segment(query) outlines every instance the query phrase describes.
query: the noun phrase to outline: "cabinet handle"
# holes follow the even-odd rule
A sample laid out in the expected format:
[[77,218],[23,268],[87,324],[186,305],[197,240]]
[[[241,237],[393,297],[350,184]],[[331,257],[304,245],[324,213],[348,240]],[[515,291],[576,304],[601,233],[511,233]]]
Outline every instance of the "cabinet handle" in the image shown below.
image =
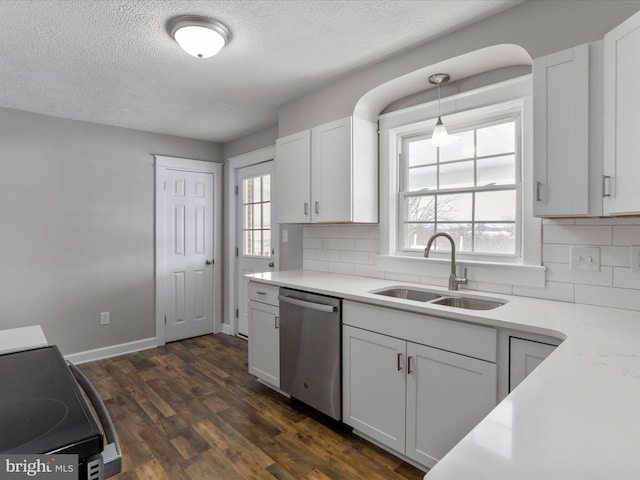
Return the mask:
[[279,329],[279,316],[275,316],[274,319],[274,325],[275,329]]
[[411,374],[412,373],[411,364],[412,356],[408,356],[407,365],[407,374]]
[[309,212],[308,211],[309,204],[306,201],[304,204],[304,215],[308,215]]
[[610,184],[611,176],[607,175],[603,175],[602,178],[602,186],[603,198],[610,197],[611,197],[610,188]]
[[266,295],[267,293],[263,291],[256,291],[256,294],[261,295]]
[[401,353],[397,353],[397,370],[400,371],[402,370],[402,355]]
[[536,184],[536,201],[542,201],[541,194],[541,189],[542,183],[539,181],[537,181]]
[[316,201],[314,206],[315,212],[315,214],[319,214],[319,202]]

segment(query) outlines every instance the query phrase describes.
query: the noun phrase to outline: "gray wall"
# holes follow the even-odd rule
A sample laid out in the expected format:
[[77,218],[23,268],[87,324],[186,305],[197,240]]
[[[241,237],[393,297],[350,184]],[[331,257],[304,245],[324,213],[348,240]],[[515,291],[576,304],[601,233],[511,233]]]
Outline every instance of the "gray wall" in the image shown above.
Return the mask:
[[640,2],[636,0],[623,1],[609,0],[530,0],[524,3],[434,41],[389,58],[337,81],[283,106],[279,111],[279,132],[280,137],[353,114],[354,106],[365,93],[382,84],[401,76],[433,64],[486,47],[501,44],[516,44],[526,49],[532,59],[586,42],[599,40],[608,31],[640,9]]
[[225,160],[235,156],[254,151],[263,148],[275,145],[276,140],[278,136],[278,127],[276,123],[275,125],[270,126],[227,143],[223,144],[223,155]]
[[[2,164],[0,185],[0,329],[41,324],[50,343],[58,344],[64,355],[155,336],[154,299],[154,181],[153,154],[222,162],[222,148],[217,144],[62,119],[0,108],[0,157]],[[111,326],[99,326],[99,314],[102,310],[111,312]]]

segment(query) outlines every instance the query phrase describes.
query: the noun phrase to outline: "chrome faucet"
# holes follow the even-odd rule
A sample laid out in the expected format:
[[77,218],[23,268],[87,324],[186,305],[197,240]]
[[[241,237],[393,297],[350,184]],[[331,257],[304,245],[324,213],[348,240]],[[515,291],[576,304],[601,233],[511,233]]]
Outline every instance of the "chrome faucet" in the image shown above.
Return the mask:
[[464,268],[464,272],[463,277],[458,277],[456,274],[456,255],[454,239],[448,234],[444,232],[438,232],[430,237],[424,251],[424,257],[428,259],[430,248],[437,237],[443,237],[449,240],[451,244],[451,270],[448,287],[449,290],[458,290],[460,285],[467,284],[468,280],[466,277],[467,272],[467,268]]

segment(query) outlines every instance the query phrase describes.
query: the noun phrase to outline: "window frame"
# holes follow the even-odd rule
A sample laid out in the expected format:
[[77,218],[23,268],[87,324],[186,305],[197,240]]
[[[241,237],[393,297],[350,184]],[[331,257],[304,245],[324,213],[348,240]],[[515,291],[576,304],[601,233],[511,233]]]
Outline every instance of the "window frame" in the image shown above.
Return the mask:
[[[491,106],[489,113],[484,109],[461,112],[456,123],[448,121],[447,129],[450,134],[454,134],[472,129],[476,130],[513,121],[516,129],[514,159],[515,164],[514,183],[480,187],[476,186],[445,189],[437,188],[428,192],[412,192],[402,186],[407,181],[406,174],[408,158],[404,152],[407,141],[416,137],[431,138],[432,133],[437,117],[426,121],[428,128],[417,130],[408,125],[409,133],[397,132],[397,139],[399,152],[398,161],[398,185],[396,241],[398,255],[405,256],[423,257],[423,249],[410,249],[404,245],[405,240],[403,230],[407,221],[404,210],[404,200],[409,197],[464,193],[471,193],[501,191],[515,191],[515,217],[513,223],[515,227],[515,253],[464,252],[457,251],[458,258],[463,259],[519,263],[522,256],[522,157],[522,103],[513,101]],[[474,176],[478,159],[486,158],[475,155],[471,158],[445,162],[444,165],[470,160],[474,160]],[[433,250],[429,254],[436,258],[450,255],[449,250]],[[475,220],[475,204],[472,203],[472,219],[470,223],[482,223]]]
[[403,255],[398,250],[397,226],[399,221],[398,198],[400,174],[398,166],[399,154],[398,136],[426,130],[433,128],[433,119],[440,113],[446,126],[456,124],[466,112],[473,111],[483,115],[490,115],[506,103],[518,103],[521,107],[521,142],[520,203],[518,210],[522,220],[520,257],[502,258],[491,255],[457,255],[458,266],[469,268],[468,276],[471,282],[484,282],[542,288],[545,284],[545,268],[541,264],[542,245],[541,241],[542,223],[540,219],[533,216],[533,154],[532,78],[530,74],[470,91],[442,98],[439,111],[437,101],[429,102],[379,116],[380,167],[380,252],[377,263],[378,269],[384,276],[402,274],[418,275],[426,281],[448,277],[450,265],[448,252],[430,254],[429,258],[425,258],[418,252]]
[[[272,257],[273,244],[272,227],[272,192],[271,187],[272,173],[260,173],[255,175],[245,177],[241,179],[242,186],[241,188],[243,197],[241,200],[241,205],[242,237],[241,241],[242,245],[242,256],[247,258],[268,259]],[[247,202],[245,198],[247,194],[246,190],[246,182],[258,180],[260,180],[260,199],[256,200],[252,198]],[[262,254],[248,253],[248,240],[247,235],[252,236],[256,232],[260,232],[260,243]],[[259,228],[255,228],[253,218],[251,218],[251,228],[247,228],[247,223],[249,220],[246,213],[247,207],[251,207],[252,211],[254,206],[259,206],[260,214],[260,224]],[[269,177],[269,200],[264,201],[264,181],[265,177]],[[264,210],[265,204],[269,204],[269,223],[265,229],[264,216]],[[265,232],[269,232],[269,245],[265,251]],[[252,244],[251,250],[254,249]]]

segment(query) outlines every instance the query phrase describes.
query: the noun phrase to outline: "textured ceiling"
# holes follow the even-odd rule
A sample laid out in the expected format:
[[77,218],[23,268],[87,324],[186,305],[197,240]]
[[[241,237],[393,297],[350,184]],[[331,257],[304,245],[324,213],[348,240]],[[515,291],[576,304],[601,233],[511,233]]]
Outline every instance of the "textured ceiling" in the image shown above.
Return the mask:
[[[347,73],[511,7],[524,0],[231,0],[208,1],[187,0],[0,0],[0,106],[72,119],[219,142],[226,142],[275,123],[279,106]],[[187,56],[167,34],[165,26],[168,19],[179,14],[197,14],[213,17],[226,24],[232,31],[231,43],[217,56],[202,60]]]

